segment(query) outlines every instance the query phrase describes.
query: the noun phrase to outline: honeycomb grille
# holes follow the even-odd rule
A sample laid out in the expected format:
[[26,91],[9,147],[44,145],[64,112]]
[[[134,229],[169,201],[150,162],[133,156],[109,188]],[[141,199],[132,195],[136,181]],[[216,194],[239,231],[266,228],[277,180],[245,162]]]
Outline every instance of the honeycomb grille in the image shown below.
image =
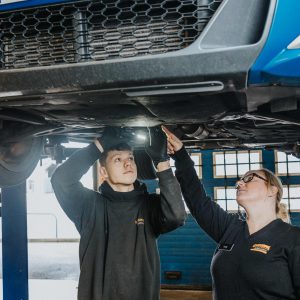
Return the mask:
[[92,61],[107,60],[159,54],[183,49],[193,43],[203,30],[223,0],[185,0],[181,1],[167,0],[134,0],[99,0],[97,1],[80,1],[45,7],[33,8],[10,12],[0,13],[0,69],[10,69],[34,67]]

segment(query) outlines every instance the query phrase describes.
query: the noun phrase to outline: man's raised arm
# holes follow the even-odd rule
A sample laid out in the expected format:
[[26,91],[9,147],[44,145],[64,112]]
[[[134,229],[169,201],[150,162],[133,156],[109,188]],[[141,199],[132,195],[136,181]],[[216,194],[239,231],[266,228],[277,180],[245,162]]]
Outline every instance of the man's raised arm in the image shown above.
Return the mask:
[[93,143],[88,146],[73,153],[63,164],[58,167],[51,178],[51,182],[56,196],[61,206],[70,219],[74,222],[78,230],[80,231],[82,226],[81,222],[83,214],[88,212],[88,207],[93,205],[92,202],[95,192],[84,187],[80,181],[81,178],[100,156],[100,152],[96,145]]
[[152,198],[153,203],[150,204],[152,208],[151,215],[152,225],[156,234],[164,233],[175,229],[178,227],[183,225],[186,217],[185,209],[181,194],[180,186],[171,169],[167,152],[167,139],[165,134],[159,125],[159,127],[150,128],[150,134],[148,142],[145,149],[148,154],[151,158],[157,170],[157,175],[159,179],[160,195]]

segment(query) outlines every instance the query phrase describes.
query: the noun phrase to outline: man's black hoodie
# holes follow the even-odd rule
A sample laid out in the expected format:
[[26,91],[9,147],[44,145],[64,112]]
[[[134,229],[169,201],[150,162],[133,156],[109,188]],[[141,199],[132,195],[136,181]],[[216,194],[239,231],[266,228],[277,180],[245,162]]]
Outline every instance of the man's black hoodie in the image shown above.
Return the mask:
[[135,189],[130,192],[115,192],[106,182],[102,185],[99,193],[83,187],[79,180],[99,157],[100,153],[95,144],[91,145],[74,153],[68,160],[57,169],[51,180],[57,198],[64,211],[74,223],[81,237],[80,242],[79,254],[81,271],[79,281],[78,300],[158,300],[160,287],[160,264],[156,240],[159,235],[174,229],[183,224],[186,215],[181,197],[180,187],[172,173],[171,169],[157,173],[161,192],[160,196],[147,193],[145,185],[135,182]]

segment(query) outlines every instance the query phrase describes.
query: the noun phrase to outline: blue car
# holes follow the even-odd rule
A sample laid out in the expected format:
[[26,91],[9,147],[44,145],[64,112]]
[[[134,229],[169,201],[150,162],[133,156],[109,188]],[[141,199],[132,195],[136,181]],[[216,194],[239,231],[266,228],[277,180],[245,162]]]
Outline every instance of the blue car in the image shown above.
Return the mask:
[[[114,126],[131,138],[135,136],[137,131],[160,124],[165,124],[175,131],[183,140],[187,147],[202,148],[251,148],[256,146],[280,149],[299,156],[300,118],[300,0],[292,0],[89,0],[66,1],[58,0],[0,0],[0,187],[22,182],[33,170],[44,147],[61,160],[60,142],[68,140],[89,141],[100,134],[106,126]],[[138,142],[136,148],[142,147]]]

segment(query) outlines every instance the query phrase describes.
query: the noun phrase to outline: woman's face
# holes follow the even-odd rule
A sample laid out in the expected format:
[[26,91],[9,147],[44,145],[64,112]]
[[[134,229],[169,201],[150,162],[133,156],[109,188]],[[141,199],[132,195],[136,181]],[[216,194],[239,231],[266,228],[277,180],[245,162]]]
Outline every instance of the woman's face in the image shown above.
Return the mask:
[[269,192],[266,178],[264,172],[260,171],[249,171],[239,180],[237,181],[236,190],[236,197],[238,204],[242,206],[242,207],[263,201],[268,197]]

